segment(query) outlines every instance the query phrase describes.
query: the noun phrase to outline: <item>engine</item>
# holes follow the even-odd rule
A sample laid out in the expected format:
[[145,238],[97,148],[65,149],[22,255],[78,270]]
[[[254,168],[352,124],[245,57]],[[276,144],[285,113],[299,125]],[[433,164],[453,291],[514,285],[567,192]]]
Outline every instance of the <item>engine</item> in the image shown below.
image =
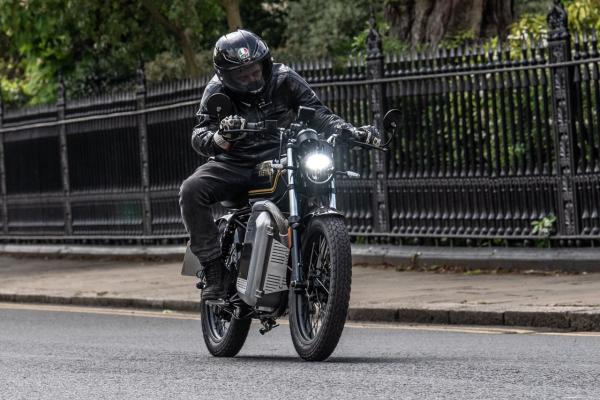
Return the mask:
[[289,253],[287,231],[287,222],[273,203],[268,200],[254,203],[251,216],[247,224],[241,255],[239,271],[236,283],[236,288],[240,297],[250,306],[255,306],[258,310],[269,312],[274,310],[281,302],[281,296],[287,296],[288,287],[287,280]]

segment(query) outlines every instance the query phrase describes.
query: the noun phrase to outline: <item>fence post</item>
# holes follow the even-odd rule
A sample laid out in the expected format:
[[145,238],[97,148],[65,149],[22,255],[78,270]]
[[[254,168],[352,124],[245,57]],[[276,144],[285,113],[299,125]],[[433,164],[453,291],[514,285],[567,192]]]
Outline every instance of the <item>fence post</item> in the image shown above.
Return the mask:
[[148,236],[152,234],[152,220],[150,194],[149,163],[147,132],[147,116],[145,112],[146,104],[146,85],[144,68],[141,60],[137,72],[136,99],[137,121],[139,136],[140,159],[141,165],[141,179],[143,199],[143,235]]
[[[579,232],[575,206],[573,184],[573,176],[575,172],[574,147],[574,109],[572,83],[573,85],[573,66],[558,66],[551,68],[553,95],[553,115],[555,135],[557,168],[556,172],[560,183],[558,194],[559,203],[558,216],[558,234],[571,236]],[[570,35],[568,31],[568,17],[565,9],[560,0],[555,0],[547,19],[549,28],[548,46],[550,63],[558,63],[571,61]]]
[[[379,151],[373,151],[372,164],[372,174],[371,178],[375,178],[376,191],[373,197],[373,204],[375,212],[375,232],[389,233],[388,183],[387,182],[386,160],[383,153]],[[370,22],[371,26],[366,41],[367,54],[366,58],[367,64],[367,80],[375,80],[383,78],[384,74],[384,59],[381,36],[378,31],[375,19],[372,15]],[[383,124],[382,124],[384,105],[384,87],[382,83],[371,83],[369,86],[371,116],[373,123],[383,135]]]
[[4,132],[2,131],[3,125],[4,104],[3,104],[1,91],[0,94],[0,195],[1,199],[0,200],[2,204],[1,210],[2,226],[2,230],[3,234],[8,234],[8,218],[7,195],[6,175],[5,164],[4,139]]
[[66,236],[70,236],[73,234],[71,202],[70,197],[70,183],[68,157],[68,153],[66,133],[66,126],[64,122],[66,111],[66,98],[64,80],[62,74],[59,75],[58,95],[56,107],[59,133],[59,144],[61,171],[63,190],[64,228]]

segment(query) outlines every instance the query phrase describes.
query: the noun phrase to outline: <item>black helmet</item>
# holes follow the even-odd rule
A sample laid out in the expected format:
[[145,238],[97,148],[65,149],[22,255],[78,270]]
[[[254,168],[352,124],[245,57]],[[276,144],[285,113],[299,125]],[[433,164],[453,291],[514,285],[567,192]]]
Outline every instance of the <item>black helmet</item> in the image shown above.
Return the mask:
[[216,42],[213,55],[214,68],[217,75],[224,86],[236,93],[242,95],[256,95],[261,93],[269,82],[272,72],[272,59],[267,44],[257,35],[246,30],[237,30],[237,31],[224,35]]

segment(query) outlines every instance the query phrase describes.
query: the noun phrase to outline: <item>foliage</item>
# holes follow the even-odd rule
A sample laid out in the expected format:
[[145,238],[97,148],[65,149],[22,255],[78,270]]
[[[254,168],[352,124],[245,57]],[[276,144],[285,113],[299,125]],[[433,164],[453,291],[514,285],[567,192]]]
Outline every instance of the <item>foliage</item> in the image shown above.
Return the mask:
[[531,222],[532,230],[532,234],[542,237],[535,242],[538,247],[548,247],[550,234],[552,233],[553,228],[556,221],[556,217],[552,214],[536,221]]
[[[103,2],[66,0],[0,0],[0,30],[10,43],[10,53],[17,62],[20,73],[2,80],[2,90],[9,103],[42,103],[54,101],[59,72],[64,75],[69,96],[81,96],[106,90],[127,81],[133,76],[140,59],[148,60],[166,52],[171,52],[175,55],[182,52],[175,34],[159,24],[145,4],[154,5],[153,0],[108,0]],[[188,36],[195,48],[212,45],[221,32],[224,21],[223,14],[215,0],[179,0],[155,5],[159,14]],[[7,65],[7,58],[2,56],[2,64]]]
[[532,234],[542,236],[550,236],[553,226],[556,221],[556,217],[554,215],[550,215],[536,221],[531,222],[532,228]]
[[[146,62],[144,66],[145,70],[146,80],[152,83],[156,83],[187,79],[188,77],[186,71],[184,58],[180,55],[175,54],[169,50],[156,55],[153,60]],[[197,65],[199,66],[201,75],[205,76],[213,73],[212,62],[212,50],[206,50],[195,53]]]
[[329,56],[345,56],[352,51],[353,38],[360,34],[364,29],[365,24],[369,17],[369,2],[364,0],[332,1],[324,2],[320,0],[300,0],[289,3],[286,34],[287,39],[285,47],[279,50],[280,56],[288,61],[296,61],[308,58],[321,58]]
[[[563,0],[568,16],[569,30],[573,32],[581,32],[588,31],[592,29],[600,30],[600,0]],[[540,6],[536,13],[534,8],[529,8],[527,12],[523,13],[519,19],[511,27],[511,33],[510,37],[513,41],[517,41],[524,37],[532,39],[539,39],[545,37],[547,33],[547,24],[546,20],[548,11],[547,7],[541,8]]]
[[460,46],[466,43],[472,43],[476,40],[475,33],[471,30],[466,30],[468,31],[463,31],[456,34],[444,37],[440,43],[440,47],[449,48],[455,48]]
[[[268,44],[270,48],[276,49],[285,45],[286,37],[286,28],[288,16],[287,0],[272,0],[268,2],[260,1],[241,1],[240,8],[244,26],[261,36]],[[208,48],[212,48],[212,44]]]
[[[408,51],[409,46],[406,43],[390,34],[390,24],[380,18],[377,21],[377,28],[381,35],[383,49],[383,53],[396,54]],[[371,28],[370,22],[365,22],[365,27],[359,34],[355,36],[352,42],[352,52],[359,53],[364,51],[368,34]]]
[[[145,62],[148,82],[158,82],[211,73],[210,52],[217,38],[227,31],[227,21],[219,0],[173,0],[165,3],[155,0],[108,0],[101,2],[89,0],[0,0],[0,92],[6,102],[19,105],[51,102],[55,100],[58,74],[64,75],[68,96],[83,96],[128,84],[134,75],[141,58]],[[374,14],[381,34],[385,53],[405,53],[409,45],[389,34],[393,29],[384,17],[384,9],[389,0],[370,1],[364,0],[333,0],[326,2],[318,0],[272,0],[258,2],[240,1],[240,12],[244,27],[259,34],[268,42],[277,61],[288,62],[331,57],[336,65],[345,65],[348,56],[363,52],[370,26],[369,17]],[[509,39],[512,57],[518,60],[523,37],[530,41],[543,40],[547,33],[546,17],[552,0],[514,1],[514,12],[518,17],[511,27]],[[578,32],[600,27],[600,0],[563,0],[569,16],[570,29]],[[441,47],[455,47],[479,40],[472,31],[464,31],[442,38]],[[499,38],[490,38],[483,43],[484,47],[497,47]]]

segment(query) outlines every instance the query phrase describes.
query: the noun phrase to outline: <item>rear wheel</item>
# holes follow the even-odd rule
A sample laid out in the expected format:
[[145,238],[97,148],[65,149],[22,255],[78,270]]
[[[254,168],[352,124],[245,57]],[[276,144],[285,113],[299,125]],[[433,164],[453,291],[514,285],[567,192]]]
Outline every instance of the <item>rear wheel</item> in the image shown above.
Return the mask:
[[305,360],[318,361],[326,359],[334,350],[342,334],[348,310],[351,282],[351,261],[350,242],[343,218],[332,216],[313,219],[309,224],[303,234],[302,257],[304,268],[304,279],[308,287],[301,293],[290,292],[290,327],[293,343],[298,354]]
[[[220,307],[209,302],[201,301],[201,321],[204,340],[207,348],[212,355],[218,357],[233,357],[240,351],[246,340],[251,323],[251,319],[247,318],[240,319],[236,318]],[[228,246],[222,250],[226,255],[225,264],[231,269],[231,273],[235,274],[236,270],[233,266],[238,258],[236,247],[230,241]],[[226,222],[222,219],[219,224],[220,239],[223,244],[223,236],[225,232]],[[225,271],[225,287],[228,288],[231,276],[229,271]],[[241,235],[237,231],[234,235],[233,242],[240,240]],[[229,290],[235,292],[234,285]]]
[[218,357],[233,357],[240,351],[244,344],[251,324],[251,319],[237,319],[217,306],[208,304],[202,300],[201,305],[201,316],[203,336],[207,348],[212,355]]

